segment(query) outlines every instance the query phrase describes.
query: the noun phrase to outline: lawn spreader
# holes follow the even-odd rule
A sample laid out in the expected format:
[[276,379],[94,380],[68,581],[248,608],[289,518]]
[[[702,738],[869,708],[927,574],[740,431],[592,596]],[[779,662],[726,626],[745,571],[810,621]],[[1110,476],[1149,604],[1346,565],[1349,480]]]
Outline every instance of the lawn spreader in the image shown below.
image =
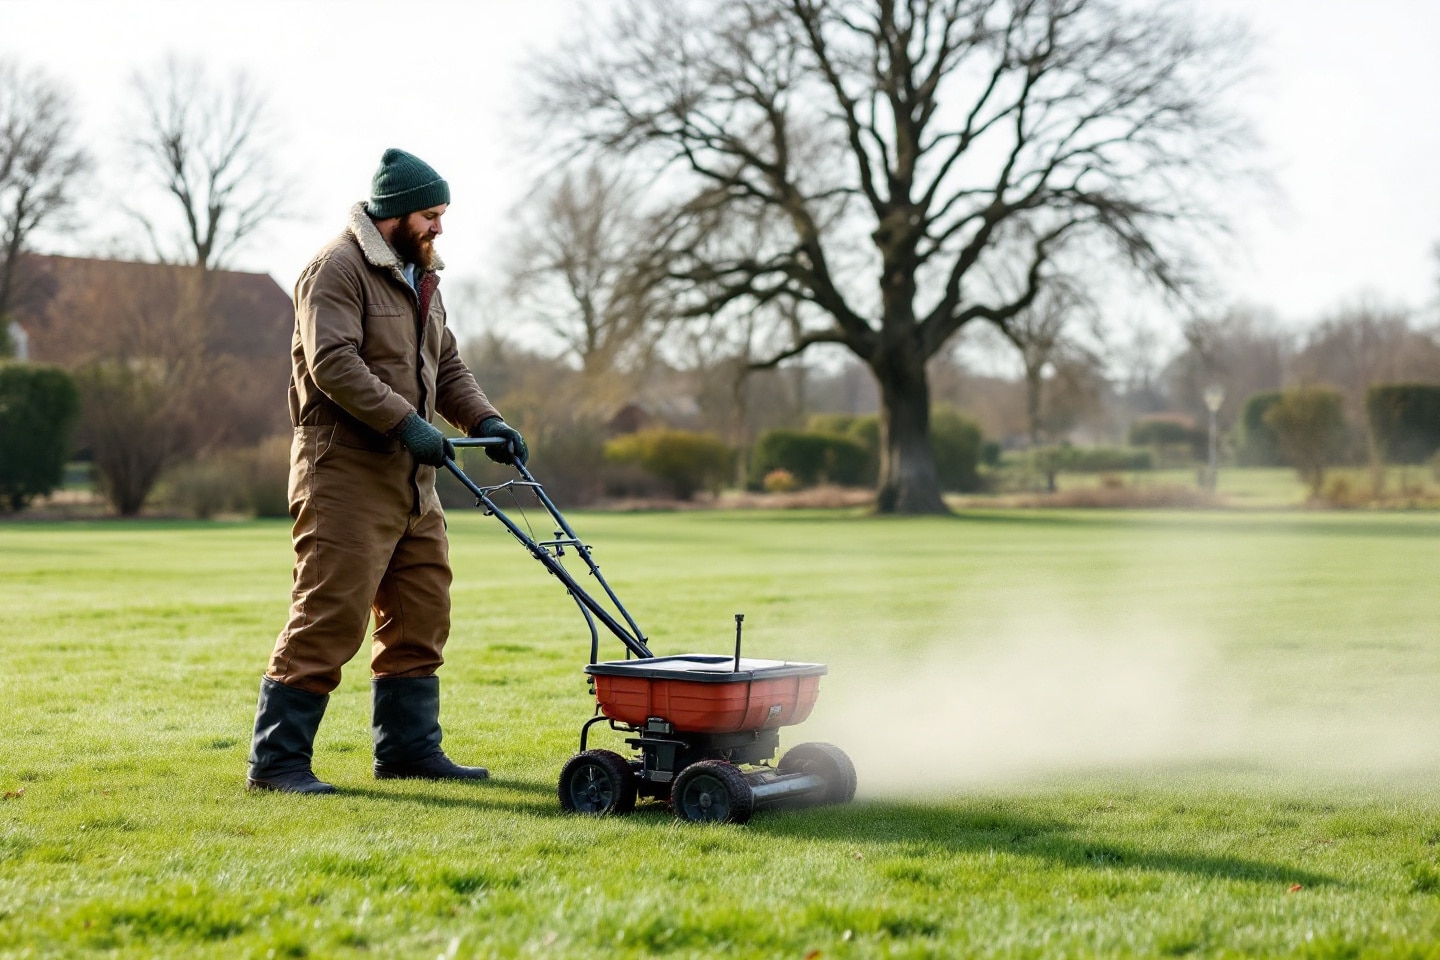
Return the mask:
[[[803,722],[813,710],[825,664],[746,658],[742,656],[743,614],[735,614],[734,653],[654,656],[643,633],[601,573],[589,546],[582,541],[526,466],[515,464],[520,478],[489,486],[476,485],[456,462],[448,459],[445,466],[476,497],[477,505],[496,518],[562,584],[579,608],[590,632],[590,658],[585,670],[596,704],[593,716],[580,727],[579,752],[564,765],[558,783],[559,802],[565,811],[596,816],[631,813],[640,798],[667,802],[676,816],[687,821],[745,823],[755,810],[769,807],[845,803],[853,798],[857,784],[854,766],[843,751],[829,743],[802,743],[788,750],[773,767],[769,764],[779,749],[779,728]],[[552,539],[538,540],[516,523],[495,501],[499,493],[531,492],[557,525]],[[601,722],[624,735],[634,755],[629,759],[611,750],[588,748],[590,729]],[[607,607],[580,584],[561,561],[568,555],[579,558],[611,603]],[[625,647],[625,660],[599,660],[601,625]],[[474,438],[453,440],[456,447],[479,447],[503,444],[501,439]]]

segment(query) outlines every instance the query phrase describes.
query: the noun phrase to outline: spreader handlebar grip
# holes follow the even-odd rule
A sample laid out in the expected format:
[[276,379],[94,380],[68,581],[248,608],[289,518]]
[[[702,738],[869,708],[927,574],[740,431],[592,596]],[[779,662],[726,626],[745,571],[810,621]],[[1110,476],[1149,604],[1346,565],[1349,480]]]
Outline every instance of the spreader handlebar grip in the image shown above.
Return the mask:
[[477,447],[500,446],[506,445],[509,441],[505,438],[501,437],[481,437],[477,438],[451,438],[451,444],[455,447],[459,448],[470,447]]

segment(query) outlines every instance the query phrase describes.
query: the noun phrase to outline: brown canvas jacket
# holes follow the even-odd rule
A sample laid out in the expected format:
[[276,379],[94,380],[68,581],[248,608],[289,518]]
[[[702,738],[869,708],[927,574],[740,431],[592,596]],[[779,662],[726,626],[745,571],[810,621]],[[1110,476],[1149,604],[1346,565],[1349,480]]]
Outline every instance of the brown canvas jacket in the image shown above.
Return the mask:
[[416,465],[410,456],[392,456],[403,448],[388,434],[413,410],[430,420],[436,413],[468,435],[487,417],[499,415],[459,356],[456,338],[448,328],[435,270],[425,271],[413,291],[402,275],[400,260],[358,203],[352,209],[347,230],[321,250],[301,274],[294,291],[295,321],[289,405],[292,425],[300,432],[312,428],[334,428],[321,444],[297,444],[296,452],[328,448],[331,440],[339,446],[383,455],[369,460],[357,458],[356,469],[409,469],[414,511],[422,514],[439,508],[432,467]]

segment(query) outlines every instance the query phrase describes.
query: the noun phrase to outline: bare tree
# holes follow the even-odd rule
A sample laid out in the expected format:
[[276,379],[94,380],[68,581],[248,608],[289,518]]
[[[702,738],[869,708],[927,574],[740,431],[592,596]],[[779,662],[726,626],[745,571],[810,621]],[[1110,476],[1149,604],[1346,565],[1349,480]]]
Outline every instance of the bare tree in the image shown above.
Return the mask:
[[1365,406],[1366,395],[1371,386],[1384,383],[1417,382],[1440,383],[1440,337],[1417,328],[1409,308],[1384,305],[1368,296],[1343,307],[1311,330],[1292,362],[1292,375],[1301,384],[1322,384],[1336,387],[1343,397],[1347,418],[1363,439],[1369,461],[1372,492],[1379,496],[1385,487],[1384,452],[1373,431]]
[[69,95],[39,71],[25,71],[11,61],[0,60],[0,346],[6,341],[5,320],[15,298],[18,262],[34,231],[56,220],[70,205],[77,179],[90,165],[86,154],[75,143],[75,125]]
[[[1197,25],[1173,4],[1150,10],[1099,0],[679,0],[665,4],[631,3],[606,43],[568,53],[551,71],[545,115],[566,120],[580,147],[650,162],[655,193],[670,196],[670,273],[691,295],[689,313],[712,314],[788,300],[803,307],[785,345],[757,365],[775,365],[819,343],[842,343],[874,372],[883,399],[883,459],[877,505],[882,512],[943,512],[930,443],[926,361],[971,320],[1004,323],[1035,300],[1062,240],[1104,245],[1165,290],[1186,285],[1185,238],[1197,224],[1216,224],[1203,187],[1238,158],[1246,133],[1223,97],[1243,63],[1244,38]],[[1013,260],[1027,282],[1014,300],[988,296],[975,279],[995,259]],[[757,257],[751,243],[735,242],[744,230],[765,240]]]
[[643,367],[663,326],[666,302],[649,265],[647,225],[636,212],[636,195],[618,178],[593,165],[576,175],[566,175],[544,193],[525,224],[510,271],[510,292],[521,307],[562,343],[567,353],[578,359],[582,370],[589,378]]
[[1192,317],[1185,323],[1183,331],[1185,346],[1166,366],[1164,379],[1171,409],[1185,411],[1202,423],[1209,414],[1204,403],[1204,391],[1212,384],[1221,385],[1229,399],[1219,412],[1221,429],[1228,428],[1238,416],[1248,398],[1257,393],[1279,390],[1284,384],[1286,370],[1294,354],[1293,336],[1281,329],[1277,319],[1270,311],[1238,304],[1218,314],[1203,314]]
[[145,115],[132,145],[138,160],[173,202],[168,216],[149,208],[132,208],[131,212],[143,227],[157,257],[164,262],[191,264],[205,271],[223,267],[227,259],[262,226],[277,215],[288,198],[286,185],[273,166],[265,100],[242,73],[227,82],[214,81],[199,62],[184,62],[170,58],[149,74],[136,74],[132,81]]
[[1380,382],[1440,382],[1440,338],[1417,328],[1409,308],[1383,305],[1372,298],[1363,298],[1339,309],[1311,329],[1291,363],[1294,378],[1303,384],[1329,384],[1341,390],[1352,422],[1364,424],[1364,397],[1369,387]]
[[[1085,318],[1091,306],[1085,293],[1071,278],[1056,275],[1043,285],[1027,305],[999,323],[1001,333],[1020,353],[1024,377],[1029,441],[1032,447],[1041,445],[1046,420],[1044,401],[1046,374],[1057,374],[1062,365],[1072,381],[1080,368],[1094,365],[1087,362],[1090,353],[1076,335],[1075,324]],[[1089,314],[1094,329],[1093,314]]]
[[165,471],[198,454],[223,418],[232,395],[220,386],[228,379],[226,364],[207,349],[202,318],[212,310],[210,285],[193,268],[154,268],[144,275],[133,272],[97,295],[105,298],[104,306],[84,312],[105,317],[81,347],[88,359],[75,373],[81,397],[80,440],[92,453],[101,488],[122,516],[136,515]]

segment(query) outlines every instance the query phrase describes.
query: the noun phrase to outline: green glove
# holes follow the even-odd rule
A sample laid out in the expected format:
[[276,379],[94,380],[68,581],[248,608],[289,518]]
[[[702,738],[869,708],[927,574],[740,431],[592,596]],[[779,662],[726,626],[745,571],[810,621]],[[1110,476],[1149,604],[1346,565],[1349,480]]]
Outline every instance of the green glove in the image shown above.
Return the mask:
[[412,411],[392,433],[411,453],[417,462],[436,467],[442,467],[446,460],[455,458],[455,448],[440,430]]
[[528,460],[528,448],[521,434],[498,416],[492,416],[485,419],[472,434],[474,437],[503,438],[509,442],[505,445],[488,446],[484,448],[488,458],[498,463],[517,463],[523,466]]

